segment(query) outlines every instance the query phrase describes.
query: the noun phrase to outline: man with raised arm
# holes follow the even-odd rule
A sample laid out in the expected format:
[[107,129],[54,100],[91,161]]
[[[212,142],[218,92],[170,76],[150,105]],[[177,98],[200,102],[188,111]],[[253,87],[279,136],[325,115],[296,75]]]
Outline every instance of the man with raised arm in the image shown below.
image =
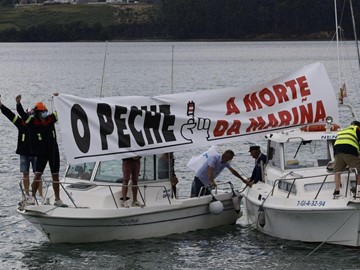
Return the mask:
[[[39,186],[41,179],[41,177],[48,162],[50,167],[53,183],[53,188],[55,196],[55,200],[54,205],[60,207],[67,207],[60,198],[59,191],[59,180],[60,158],[56,135],[55,124],[58,120],[58,117],[56,112],[49,114],[46,105],[42,102],[37,102],[34,107],[34,115],[28,117],[21,104],[21,95],[16,97],[17,105],[17,111],[24,120],[30,131],[30,139],[31,151],[37,158],[34,180],[32,184],[32,192],[34,196]],[[53,94],[57,96],[58,92]]]

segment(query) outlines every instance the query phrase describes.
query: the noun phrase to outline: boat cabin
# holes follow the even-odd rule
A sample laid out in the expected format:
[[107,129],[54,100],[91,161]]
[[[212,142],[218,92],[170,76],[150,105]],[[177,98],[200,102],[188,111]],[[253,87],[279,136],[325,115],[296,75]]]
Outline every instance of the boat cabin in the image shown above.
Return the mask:
[[[65,178],[78,179],[82,181],[87,181],[97,183],[123,183],[122,164],[122,160],[107,160],[109,161],[92,162],[88,162],[70,165],[68,167],[65,174]],[[169,173],[172,169],[172,164],[169,160],[173,160],[171,153],[167,153],[159,155],[142,156],[140,159],[141,166],[139,176],[139,182],[145,182],[169,179]]]
[[[113,160],[81,163],[68,165],[65,174],[64,181],[60,188],[61,196],[65,203],[76,206],[81,205],[88,207],[99,207],[108,208],[119,207],[122,196],[121,192],[123,183],[122,160]],[[163,200],[169,201],[175,195],[169,176],[173,169],[173,157],[171,153],[166,153],[159,155],[145,155],[140,157],[140,169],[137,186],[138,186],[138,193],[137,200],[143,204],[153,202],[159,202]],[[128,193],[128,199],[132,197],[132,193],[129,188]],[[131,180],[127,185],[132,185]],[[89,200],[90,193],[92,200]]]
[[[303,191],[314,191],[320,188],[323,190],[333,190],[335,186],[333,178],[326,176],[333,173],[330,169],[331,161],[334,161],[334,144],[337,132],[306,132],[299,129],[273,134],[267,136],[268,141],[267,154],[268,159],[266,167],[263,171],[267,184],[276,185],[278,189],[293,194],[298,194],[299,188]],[[299,186],[299,181],[294,180],[303,180]]]
[[325,132],[316,132],[309,133],[295,130],[286,132],[268,135],[268,153],[267,151],[268,160],[267,165],[278,169],[284,171],[292,170],[300,168],[314,168],[327,166],[330,161],[334,160],[333,147],[336,136],[336,132],[325,133]]

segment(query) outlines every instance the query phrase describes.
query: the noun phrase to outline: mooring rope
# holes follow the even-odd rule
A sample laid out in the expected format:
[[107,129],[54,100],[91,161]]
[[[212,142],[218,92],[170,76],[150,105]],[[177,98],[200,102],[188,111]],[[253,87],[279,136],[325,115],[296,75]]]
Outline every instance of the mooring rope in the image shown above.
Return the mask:
[[324,244],[334,235],[341,229],[354,214],[355,212],[359,210],[360,209],[355,209],[352,213],[338,228],[325,240],[317,246],[314,250],[309,253],[306,257],[308,257],[318,250],[318,249]]

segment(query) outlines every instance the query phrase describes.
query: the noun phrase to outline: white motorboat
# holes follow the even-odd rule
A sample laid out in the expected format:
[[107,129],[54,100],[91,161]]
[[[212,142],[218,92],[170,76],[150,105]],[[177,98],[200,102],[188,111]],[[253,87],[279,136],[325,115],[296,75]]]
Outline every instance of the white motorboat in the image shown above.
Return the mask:
[[[334,173],[329,165],[334,163],[333,147],[339,127],[331,124],[331,118],[325,125],[311,125],[289,131],[280,132],[267,135],[267,149],[268,161],[263,170],[263,182],[259,182],[243,192],[246,216],[249,223],[265,234],[284,239],[308,242],[315,242],[360,247],[360,201],[359,194],[355,194],[357,170],[350,168],[341,174],[341,188],[339,197],[333,195],[335,187]],[[351,105],[343,104],[352,111],[341,115],[345,118],[345,123],[350,124],[349,119],[356,117]],[[339,99],[342,106],[346,91],[344,83],[340,90]],[[336,21],[336,30],[337,41],[339,38],[339,28]],[[334,0],[335,14],[337,19],[336,6],[336,0]],[[352,11],[352,4],[350,0],[350,6]]]
[[333,194],[335,186],[333,171],[327,166],[334,160],[333,147],[337,132],[329,129],[321,131],[323,126],[316,125],[300,129],[267,135],[268,147],[267,152],[269,161],[263,171],[265,181],[256,183],[251,188],[247,188],[243,194],[246,214],[248,222],[254,226],[260,231],[266,234],[284,239],[297,240],[307,242],[324,242],[334,244],[350,246],[360,246],[360,198],[355,198],[351,190],[356,185],[355,171],[351,170],[342,173],[341,181],[342,185],[339,197],[334,198]]
[[[121,160],[117,160],[98,162],[91,162],[68,166],[64,179],[61,183],[61,198],[68,206],[67,208],[57,207],[47,202],[54,202],[52,189],[48,189],[45,196],[44,202],[37,201],[36,205],[29,205],[21,204],[17,211],[40,231],[53,243],[69,243],[92,242],[115,240],[138,239],[153,237],[158,237],[202,229],[208,229],[223,225],[234,224],[241,215],[239,193],[233,189],[233,185],[229,182],[221,186],[228,192],[217,190],[211,195],[192,198],[175,198],[172,194],[170,179],[159,179],[156,164],[157,160],[155,156],[144,156],[141,160],[141,168],[138,186],[138,200],[144,206],[136,207],[122,208],[120,199],[122,183]],[[131,203],[131,191],[128,195]]]

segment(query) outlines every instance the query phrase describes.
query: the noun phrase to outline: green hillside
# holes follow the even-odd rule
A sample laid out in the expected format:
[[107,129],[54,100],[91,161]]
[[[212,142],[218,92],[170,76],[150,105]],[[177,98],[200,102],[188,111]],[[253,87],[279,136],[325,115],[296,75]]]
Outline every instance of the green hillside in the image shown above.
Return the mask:
[[[18,5],[11,8],[0,8],[0,42],[15,41],[39,42],[93,40],[130,40],[139,39],[204,40],[288,40],[331,39],[334,34],[335,25],[334,18],[334,1],[314,0],[228,0],[224,1],[214,0],[162,0],[155,4],[124,4],[112,5],[103,3],[87,4]],[[339,21],[346,39],[353,38],[352,24],[348,0],[338,7]],[[360,1],[354,1],[354,8],[355,18],[360,18]],[[360,29],[358,20],[356,29]]]
[[13,27],[19,29],[35,26],[41,24],[64,23],[64,22],[68,23],[75,22],[80,20],[85,23],[91,24],[96,22],[100,22],[105,25],[110,25],[114,20],[115,8],[108,6],[99,6],[95,8],[88,5],[59,5],[37,6],[23,6],[11,9],[4,9],[1,11],[0,22],[0,30],[8,29]]
[[[153,16],[154,10],[152,5],[123,5],[93,4],[81,5],[60,4],[56,5],[23,5],[12,8],[0,8],[0,41],[56,41],[67,40],[90,39],[98,39],[109,38],[121,30],[125,37],[131,38],[131,36],[127,36],[125,31],[117,27],[128,25],[139,25],[146,24]],[[31,33],[37,38],[31,38]]]

